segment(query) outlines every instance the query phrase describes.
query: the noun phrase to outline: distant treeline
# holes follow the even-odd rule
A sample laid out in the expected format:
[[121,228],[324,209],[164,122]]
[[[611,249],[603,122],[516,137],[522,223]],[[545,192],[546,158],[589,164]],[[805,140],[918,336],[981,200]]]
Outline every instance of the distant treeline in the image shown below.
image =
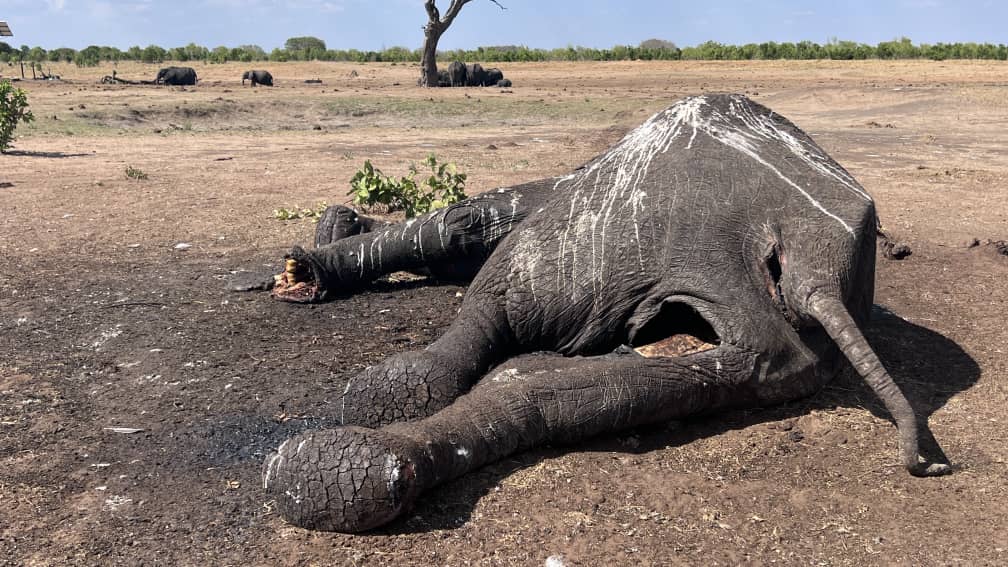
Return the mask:
[[[1008,45],[968,42],[958,43],[914,44],[908,37],[872,45],[850,41],[832,40],[822,45],[811,41],[753,43],[742,45],[730,45],[709,41],[696,46],[679,48],[672,41],[649,39],[636,46],[617,46],[607,49],[580,47],[542,49],[514,45],[482,47],[472,50],[438,51],[441,60],[513,62],[529,61],[701,60],[732,60],[817,59],[847,60],[882,59],[979,59],[1008,60]],[[258,45],[246,45],[230,48],[222,46],[211,49],[192,43],[183,47],[164,48],[154,45],[144,47],[134,46],[124,51],[114,47],[102,46],[89,46],[81,50],[69,48],[46,49],[24,45],[18,49],[0,41],[0,61],[49,62],[71,62],[81,66],[95,66],[102,62],[131,61],[158,63],[165,61],[214,63],[268,61],[420,62],[422,50],[402,47],[390,47],[380,51],[342,50],[327,49],[324,41],[314,37],[295,37],[287,40],[284,47],[267,52]]]

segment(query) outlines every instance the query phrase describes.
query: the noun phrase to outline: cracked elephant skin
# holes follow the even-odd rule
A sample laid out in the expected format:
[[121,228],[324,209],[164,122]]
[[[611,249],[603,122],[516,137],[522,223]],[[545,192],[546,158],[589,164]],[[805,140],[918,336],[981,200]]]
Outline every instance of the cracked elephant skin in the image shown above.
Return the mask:
[[[473,278],[456,321],[427,349],[396,355],[348,380],[341,406],[341,427],[304,433],[287,440],[263,465],[264,486],[288,521],[308,528],[353,532],[375,528],[405,513],[424,490],[515,452],[545,443],[574,443],[591,435],[730,408],[773,404],[812,394],[849,363],[881,399],[897,425],[900,463],[914,476],[947,474],[949,466],[919,458],[916,416],[860,331],[873,303],[877,220],[873,200],[857,181],[790,121],[742,95],[707,95],[684,99],[649,119],[608,150],[568,175],[503,189],[405,223],[391,225],[363,224],[350,209],[338,211],[343,221],[328,224],[326,244],[312,251],[296,248],[287,258],[313,290],[302,297],[315,300],[351,292],[389,270],[471,265]],[[670,347],[685,335],[706,346],[686,350]],[[344,236],[332,227],[352,227]]]

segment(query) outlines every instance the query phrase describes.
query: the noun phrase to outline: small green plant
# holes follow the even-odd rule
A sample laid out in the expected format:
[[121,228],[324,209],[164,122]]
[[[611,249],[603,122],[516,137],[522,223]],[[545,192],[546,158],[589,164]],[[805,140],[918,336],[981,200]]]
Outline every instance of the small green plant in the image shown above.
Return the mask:
[[0,80],[0,153],[5,153],[13,139],[13,133],[18,124],[22,122],[27,124],[34,120],[34,116],[28,108],[27,95],[23,89],[13,87],[11,82],[7,80]]
[[292,208],[283,208],[273,209],[274,217],[280,220],[292,220],[302,218],[311,218],[313,222],[317,222],[325,210],[329,205],[323,200],[313,208],[303,208],[297,205]]
[[369,208],[382,204],[389,212],[401,210],[405,212],[405,216],[409,218],[441,208],[465,199],[464,189],[466,174],[458,172],[454,163],[438,163],[435,156],[431,153],[422,163],[430,169],[430,174],[418,184],[416,178],[420,172],[416,165],[410,164],[408,175],[396,179],[385,175],[368,160],[365,161],[362,169],[357,171],[350,181],[351,188],[347,195],[353,196],[353,203],[363,208]]
[[147,180],[149,175],[140,169],[132,166],[128,164],[125,169],[125,173],[126,177],[130,179],[141,180]]

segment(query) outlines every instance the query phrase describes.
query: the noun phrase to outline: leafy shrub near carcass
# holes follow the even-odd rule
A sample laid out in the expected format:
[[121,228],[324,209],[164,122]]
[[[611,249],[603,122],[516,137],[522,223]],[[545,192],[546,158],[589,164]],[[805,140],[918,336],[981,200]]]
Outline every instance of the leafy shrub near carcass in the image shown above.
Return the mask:
[[353,196],[353,204],[365,209],[383,206],[386,212],[403,211],[408,219],[449,205],[467,198],[464,192],[466,174],[458,172],[454,163],[438,163],[436,157],[431,153],[422,164],[430,169],[430,174],[418,182],[416,178],[421,172],[415,164],[410,165],[408,174],[397,179],[384,174],[367,159],[362,168],[358,170],[350,181],[351,188],[347,195]]
[[0,80],[0,154],[8,149],[13,138],[14,131],[19,123],[28,123],[34,120],[34,116],[28,108],[27,95],[23,89],[13,87],[12,82],[5,80]]

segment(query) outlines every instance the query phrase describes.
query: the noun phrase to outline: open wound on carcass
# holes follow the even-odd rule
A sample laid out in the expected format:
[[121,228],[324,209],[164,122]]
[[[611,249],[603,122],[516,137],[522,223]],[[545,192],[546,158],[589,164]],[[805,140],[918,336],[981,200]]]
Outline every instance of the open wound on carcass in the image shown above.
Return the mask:
[[681,302],[670,302],[663,305],[658,315],[649,321],[635,336],[633,342],[634,350],[642,356],[650,358],[684,356],[701,352],[715,348],[720,344],[720,340],[713,328],[692,306]]
[[307,263],[298,262],[296,259],[288,257],[285,261],[285,269],[283,273],[274,276],[276,281],[272,293],[275,298],[285,301],[303,303],[317,300],[319,293],[319,286],[310,267]]

